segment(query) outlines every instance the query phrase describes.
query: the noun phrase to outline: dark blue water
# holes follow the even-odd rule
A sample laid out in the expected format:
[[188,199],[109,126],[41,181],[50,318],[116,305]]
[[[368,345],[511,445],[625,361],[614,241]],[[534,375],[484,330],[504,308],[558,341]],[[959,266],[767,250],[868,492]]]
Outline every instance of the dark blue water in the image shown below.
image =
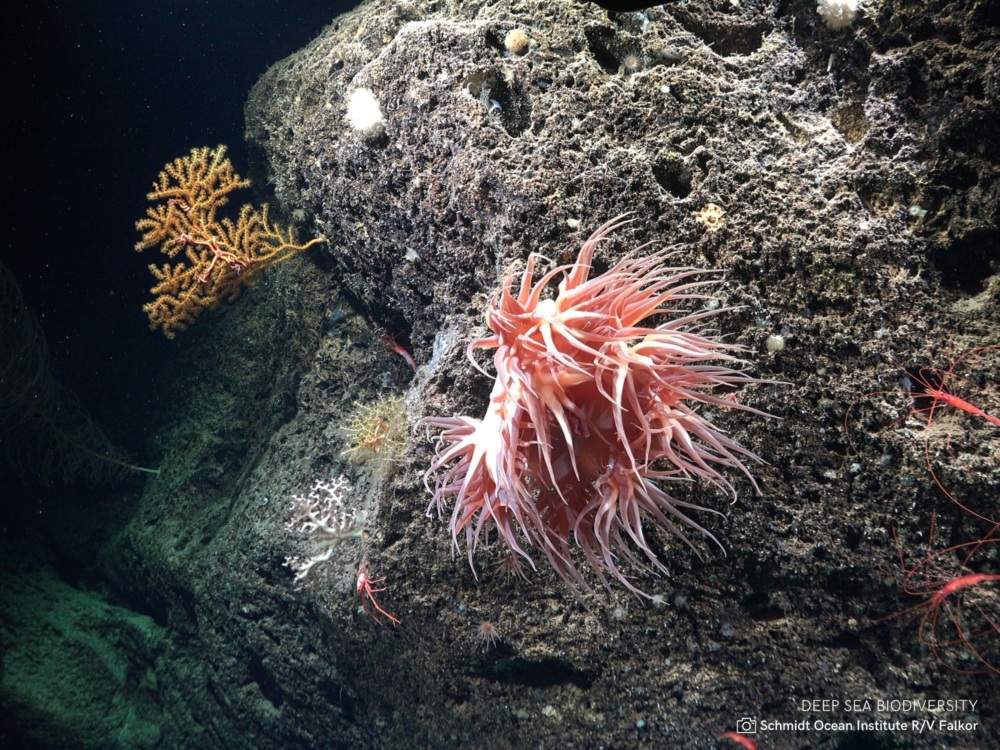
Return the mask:
[[2,47],[3,70],[4,178],[0,258],[19,280],[27,303],[43,321],[58,378],[80,396],[94,417],[118,441],[131,442],[136,412],[149,399],[142,386],[176,347],[149,330],[142,308],[152,281],[146,267],[153,255],[134,253],[135,222],[146,209],[145,193],[165,163],[197,146],[227,144],[239,172],[248,173],[242,109],[250,88],[268,66],[309,42],[334,17],[357,3],[296,0],[197,0],[179,3],[162,0],[20,1],[6,15],[7,41]]

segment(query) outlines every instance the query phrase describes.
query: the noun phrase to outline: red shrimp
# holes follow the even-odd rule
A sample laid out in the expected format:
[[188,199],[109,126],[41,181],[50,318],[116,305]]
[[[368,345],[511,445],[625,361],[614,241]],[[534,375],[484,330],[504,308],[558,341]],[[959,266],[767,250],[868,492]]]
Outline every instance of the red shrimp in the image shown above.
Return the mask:
[[[924,442],[924,452],[926,464],[934,482],[949,499],[965,511],[986,522],[993,523],[998,520],[974,510],[958,499],[945,485],[934,466],[930,433],[929,429],[934,422],[937,412],[944,407],[950,407],[981,419],[995,426],[1000,426],[1000,418],[990,414],[985,410],[948,390],[946,381],[961,377],[954,373],[958,365],[973,355],[1000,348],[997,344],[973,349],[958,357],[947,370],[942,371],[932,367],[908,370],[903,368],[907,379],[906,393],[913,398],[915,404],[911,412],[924,414],[927,425]],[[849,428],[850,415],[861,399],[850,405],[845,415],[845,431],[852,448],[856,452]],[[926,406],[916,406],[920,401],[930,401]],[[896,425],[902,418],[891,423]]]
[[[913,567],[907,567],[897,533],[893,532],[902,573],[902,588],[908,595],[921,597],[924,601],[875,621],[884,621],[912,613],[921,612],[917,630],[919,640],[930,648],[940,662],[953,671],[967,673],[1000,673],[1000,660],[997,655],[1000,644],[1000,593],[996,585],[1000,580],[1000,574],[975,571],[969,566],[976,562],[973,558],[986,547],[1000,542],[996,535],[1000,524],[994,524],[987,534],[979,540],[957,544],[944,549],[933,550],[936,517],[932,515],[927,555]],[[956,666],[950,657],[963,650],[975,659],[980,666],[969,669]]]

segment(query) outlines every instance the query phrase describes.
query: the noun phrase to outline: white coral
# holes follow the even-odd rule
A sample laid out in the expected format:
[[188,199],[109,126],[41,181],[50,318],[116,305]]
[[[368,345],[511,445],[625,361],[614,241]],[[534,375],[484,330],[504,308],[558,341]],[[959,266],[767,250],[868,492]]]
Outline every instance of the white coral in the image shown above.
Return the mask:
[[308,552],[308,557],[286,557],[285,565],[295,571],[295,582],[300,581],[306,577],[313,566],[329,559],[335,549],[342,541],[361,535],[365,517],[365,512],[346,508],[345,494],[351,490],[351,485],[343,475],[333,481],[317,481],[307,496],[297,495],[292,498],[291,505],[292,518],[286,526],[287,532],[303,536]]

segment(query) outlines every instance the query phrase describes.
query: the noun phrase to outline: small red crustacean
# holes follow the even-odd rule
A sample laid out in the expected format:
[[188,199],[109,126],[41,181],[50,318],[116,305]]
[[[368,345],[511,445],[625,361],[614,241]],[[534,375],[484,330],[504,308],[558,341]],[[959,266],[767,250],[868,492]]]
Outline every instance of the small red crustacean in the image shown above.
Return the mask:
[[[973,674],[1000,673],[1000,596],[995,584],[1000,583],[1000,574],[980,571],[978,557],[988,546],[1000,543],[997,533],[1000,523],[994,524],[985,536],[977,540],[957,544],[934,551],[935,518],[932,514],[927,553],[915,566],[907,567],[897,533],[893,532],[900,563],[902,588],[906,593],[924,599],[915,605],[875,620],[884,621],[913,613],[921,612],[918,625],[918,639],[929,647],[940,662],[953,671]],[[957,664],[959,660],[978,662],[970,667]]]
[[972,378],[956,373],[962,364],[1000,349],[1000,344],[971,349],[957,358],[945,370],[934,367],[899,367],[903,372],[903,390],[869,393],[852,403],[845,414],[845,432],[852,449],[856,451],[855,441],[852,435],[851,422],[855,409],[870,397],[881,394],[904,394],[913,400],[912,408],[902,417],[892,420],[890,427],[899,424],[912,414],[920,415],[926,425],[923,442],[924,458],[932,480],[945,495],[961,509],[985,522],[996,523],[998,519],[982,509],[975,509],[960,499],[941,477],[941,470],[934,465],[939,462],[942,449],[949,455],[954,455],[950,436],[943,448],[932,439],[936,432],[931,429],[937,424],[940,414],[948,407],[963,412],[995,426],[1000,426],[1000,419],[974,403],[979,397],[964,398],[955,393],[952,382],[956,380],[972,383]]
[[375,598],[375,594],[386,591],[386,587],[376,587],[385,581],[385,577],[373,579],[368,574],[368,562],[365,558],[358,567],[356,590],[357,594],[361,600],[362,607],[369,616],[380,624],[385,624],[372,610],[372,608],[390,621],[395,628],[401,621],[381,607]]
[[386,345],[388,349],[402,357],[416,374],[417,371],[417,364],[413,356],[406,348],[399,344],[394,336],[391,336],[386,339]]

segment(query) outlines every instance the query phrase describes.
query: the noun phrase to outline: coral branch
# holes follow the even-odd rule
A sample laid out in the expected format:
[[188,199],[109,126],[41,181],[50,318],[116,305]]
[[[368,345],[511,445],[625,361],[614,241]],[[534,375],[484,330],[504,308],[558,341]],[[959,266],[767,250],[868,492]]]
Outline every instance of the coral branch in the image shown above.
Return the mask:
[[347,508],[346,499],[353,489],[344,475],[332,481],[317,481],[307,496],[297,495],[292,498],[290,509],[292,516],[286,527],[287,531],[302,538],[307,549],[307,556],[289,556],[284,564],[296,572],[295,579],[297,583],[303,580],[314,566],[329,560],[336,548],[345,540],[361,536],[366,518],[364,511]]
[[250,182],[236,174],[223,145],[214,149],[198,148],[166,165],[147,197],[158,204],[147,209],[147,216],[136,223],[136,228],[144,234],[135,247],[138,252],[156,245],[170,259],[180,258],[178,263],[148,266],[158,282],[150,289],[155,298],[143,308],[149,317],[151,329],[161,328],[168,338],[185,329],[205,310],[215,308],[222,301],[235,301],[243,287],[252,284],[257,274],[269,266],[287,259],[326,239],[321,237],[300,245],[295,243],[291,233],[270,222],[266,203],[259,212],[252,205],[243,205],[235,222],[228,218],[217,218],[217,212],[228,203],[230,192],[250,186]]

